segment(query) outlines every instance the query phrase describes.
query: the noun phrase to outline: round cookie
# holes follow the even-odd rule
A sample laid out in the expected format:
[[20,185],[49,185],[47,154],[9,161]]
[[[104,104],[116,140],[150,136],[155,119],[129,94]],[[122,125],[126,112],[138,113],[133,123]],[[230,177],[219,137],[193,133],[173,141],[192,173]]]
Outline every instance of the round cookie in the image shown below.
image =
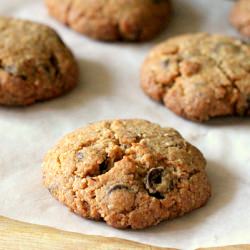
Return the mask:
[[239,40],[221,35],[213,35],[202,33],[179,36],[168,40],[159,45],[150,52],[143,65],[141,71],[141,85],[144,91],[152,98],[157,101],[163,102],[165,106],[179,115],[192,120],[203,121],[213,117],[233,115],[250,115],[250,46]]
[[180,216],[205,204],[211,194],[210,187],[205,170],[206,161],[200,151],[183,139],[177,131],[171,128],[163,128],[156,124],[141,120],[114,120],[94,123],[65,136],[55,147],[48,152],[43,164],[43,182],[53,196],[63,203],[76,213],[84,217],[96,220],[104,220],[108,224],[117,228],[128,228],[138,229],[155,225],[162,221]]
[[241,34],[246,36],[249,37],[250,37],[250,1],[248,0],[239,0],[235,3],[230,15],[230,20],[233,26],[237,28]]
[[95,39],[110,41],[124,40],[129,41],[143,41],[148,40],[156,36],[159,32],[163,30],[169,18],[170,12],[170,0],[101,0],[45,0],[50,14],[66,25],[77,31]]
[[71,52],[65,45],[56,32],[47,26],[29,21],[10,18],[0,17],[0,104],[9,106],[28,105],[35,102],[53,98],[61,95],[69,91],[76,85],[78,73],[76,62]]

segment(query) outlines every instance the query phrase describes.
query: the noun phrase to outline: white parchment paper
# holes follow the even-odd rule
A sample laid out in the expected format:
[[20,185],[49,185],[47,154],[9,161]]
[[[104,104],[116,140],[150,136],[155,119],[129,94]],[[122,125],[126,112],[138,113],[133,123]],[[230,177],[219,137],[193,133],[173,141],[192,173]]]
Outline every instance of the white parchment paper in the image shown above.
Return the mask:
[[[231,244],[250,243],[250,118],[236,118],[216,119],[205,124],[198,124],[180,118],[144,95],[139,86],[139,68],[146,54],[151,47],[165,38],[182,33],[204,31],[238,35],[228,23],[228,13],[234,1],[226,0],[174,0],[175,14],[165,33],[152,42],[141,44],[102,43],[88,39],[66,28],[49,17],[42,1],[22,0],[0,0],[0,14],[15,16],[34,20],[49,24],[57,30],[76,55],[81,72],[81,77],[78,87],[71,93],[61,98],[55,100],[25,108],[8,108],[0,107],[0,214],[23,221],[51,226],[66,230],[89,234],[119,237],[159,246],[192,249],[196,247],[217,246]],[[142,231],[118,230],[112,228],[101,222],[95,222],[83,219],[73,214],[65,207],[52,198],[41,182],[41,164],[44,154],[63,135],[90,122],[108,118],[143,118],[159,123],[164,126],[172,126],[179,130],[185,138],[202,150],[208,161],[207,169],[213,189],[213,196],[206,206],[185,216]]]

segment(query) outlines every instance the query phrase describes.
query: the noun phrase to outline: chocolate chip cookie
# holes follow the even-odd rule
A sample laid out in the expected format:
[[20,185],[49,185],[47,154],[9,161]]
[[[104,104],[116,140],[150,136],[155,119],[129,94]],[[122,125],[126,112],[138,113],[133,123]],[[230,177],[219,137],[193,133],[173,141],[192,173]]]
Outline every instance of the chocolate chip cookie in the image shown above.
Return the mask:
[[95,39],[110,41],[124,40],[129,41],[142,41],[151,39],[164,29],[169,18],[170,14],[170,0],[94,0],[45,0],[50,14],[66,25],[77,31]]
[[250,46],[239,40],[229,37],[221,35],[213,35],[202,33],[177,36],[166,41],[154,48],[147,57],[142,67],[141,74],[141,85],[144,91],[152,98],[157,101],[162,102],[171,110],[179,115],[192,120],[203,121],[213,117],[233,115],[239,115],[243,116],[250,115]]
[[9,106],[28,105],[35,102],[53,98],[61,95],[72,89],[77,84],[77,65],[71,52],[65,45],[56,32],[47,26],[29,21],[10,18],[0,17],[0,104]]
[[177,131],[171,128],[163,128],[156,124],[143,120],[114,120],[110,121],[103,121],[91,124],[86,127],[77,130],[66,136],[53,148],[48,152],[43,164],[43,178],[44,184],[53,196],[63,203],[76,213],[84,217],[96,220],[104,220],[110,225],[117,228],[128,228],[138,229],[155,225],[162,221],[180,216],[204,205],[210,197],[211,192],[205,169],[206,162],[200,151],[183,139]]
[[248,0],[237,0],[231,12],[230,16],[230,20],[233,26],[234,26],[238,29],[241,34],[246,36],[249,37],[250,37],[250,1]]

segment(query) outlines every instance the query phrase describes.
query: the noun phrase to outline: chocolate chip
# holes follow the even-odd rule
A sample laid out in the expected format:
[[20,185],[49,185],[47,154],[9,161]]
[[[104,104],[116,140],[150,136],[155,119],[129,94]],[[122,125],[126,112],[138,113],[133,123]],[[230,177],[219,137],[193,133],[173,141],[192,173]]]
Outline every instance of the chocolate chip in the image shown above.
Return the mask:
[[27,80],[27,76],[23,75],[19,75],[18,78],[19,76],[22,80],[26,81],[24,80]]
[[84,157],[82,152],[77,152],[76,156],[78,160],[82,160]]
[[135,142],[138,143],[141,141],[142,137],[138,135],[136,135],[135,138]]
[[192,170],[189,174],[189,179],[193,176],[197,174],[198,173],[200,173],[200,171],[196,169]]
[[173,174],[172,174],[170,169],[166,169],[163,167],[156,167],[158,168],[153,168],[149,170],[146,176],[145,180],[145,184],[146,188],[149,193],[150,196],[153,196],[158,199],[162,199],[165,197],[165,193],[166,193],[174,189],[174,185]]
[[154,3],[152,4],[159,4],[164,1],[162,0],[150,0]]
[[108,194],[111,194],[113,191],[125,189],[125,190],[129,190],[129,189],[126,185],[122,184],[115,184],[117,185],[113,185],[108,191]]
[[162,178],[162,174],[164,170],[164,168],[162,167],[157,167],[159,168],[154,168],[150,169],[146,177],[146,186],[151,193],[152,191],[152,193],[156,191],[157,190],[153,190],[155,189],[155,184],[157,184],[161,183]]
[[[185,59],[183,57],[179,55],[177,58],[177,62],[180,63]],[[188,56],[187,59],[189,58]]]
[[43,65],[44,70],[48,73],[50,73],[50,67],[47,65]]
[[99,166],[100,173],[103,174],[106,172],[107,172],[107,171],[109,168],[109,160],[107,157]]
[[153,196],[158,199],[164,199],[164,197],[160,192],[156,192],[156,193],[150,195]]
[[55,71],[55,75],[57,76],[60,72],[60,67],[57,59],[55,55],[53,54],[52,54],[49,59],[49,60]]

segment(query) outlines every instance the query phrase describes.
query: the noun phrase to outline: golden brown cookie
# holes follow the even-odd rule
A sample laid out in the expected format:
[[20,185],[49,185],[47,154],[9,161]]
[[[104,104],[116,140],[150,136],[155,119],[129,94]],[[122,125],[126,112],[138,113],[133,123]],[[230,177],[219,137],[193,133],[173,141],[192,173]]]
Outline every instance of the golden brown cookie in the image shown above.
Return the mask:
[[66,25],[79,32],[96,39],[108,41],[126,40],[127,41],[142,41],[150,39],[156,36],[165,27],[170,15],[170,0],[94,0],[45,0],[50,14]]
[[241,34],[246,36],[249,37],[250,37],[250,1],[248,0],[237,0],[235,3],[230,15],[230,20],[233,26],[237,28]]
[[156,124],[143,120],[114,120],[94,123],[68,134],[53,148],[48,153],[43,164],[43,178],[44,184],[53,196],[63,203],[76,213],[84,217],[96,220],[103,220],[113,227],[138,229],[155,225],[162,221],[180,216],[204,205],[210,196],[211,192],[205,169],[206,162],[200,151],[183,139],[177,131],[171,128],[163,128]]
[[184,35],[169,39],[152,50],[147,57],[142,67],[141,74],[141,85],[144,91],[153,99],[164,103],[166,107],[173,111],[179,115],[192,120],[204,121],[213,117],[233,115],[250,115],[250,46],[237,39],[221,35],[213,35],[202,33],[194,34]]
[[76,84],[78,75],[76,62],[71,52],[65,45],[56,32],[47,26],[29,21],[10,18],[0,17],[0,104],[14,106],[31,104],[37,101],[41,101],[59,96],[71,90]]

